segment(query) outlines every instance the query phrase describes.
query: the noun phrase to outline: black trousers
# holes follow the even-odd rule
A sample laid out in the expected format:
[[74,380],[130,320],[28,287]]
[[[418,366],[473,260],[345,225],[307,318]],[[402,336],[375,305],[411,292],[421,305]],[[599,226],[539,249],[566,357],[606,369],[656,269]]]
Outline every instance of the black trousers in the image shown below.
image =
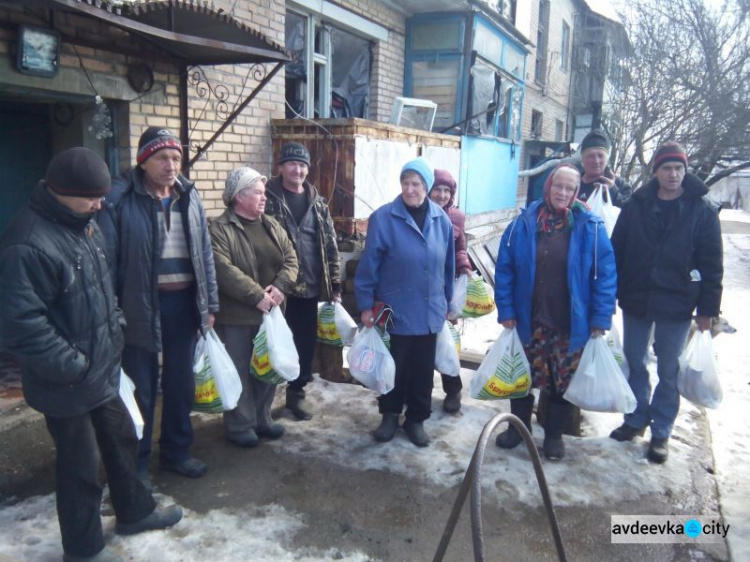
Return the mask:
[[307,383],[312,380],[312,363],[315,350],[317,334],[318,298],[302,298],[288,297],[286,307],[285,318],[291,330],[299,357],[300,369],[300,374],[298,378],[289,383],[288,387],[296,391],[302,391]]
[[433,387],[434,363],[436,348],[437,334],[410,336],[390,334],[390,351],[396,366],[395,386],[392,391],[378,398],[380,414],[395,413],[400,414],[405,404],[406,408],[405,416],[407,420],[414,422],[422,422],[431,416],[431,396]]
[[66,418],[45,416],[46,424],[56,446],[56,503],[64,550],[66,554],[81,557],[93,556],[104,548],[100,511],[103,486],[99,476],[99,453],[104,464],[109,485],[112,504],[119,523],[132,523],[147,517],[155,508],[156,504],[151,494],[137,477],[136,464],[138,443],[132,419],[119,396],[84,415]]
[[462,382],[460,376],[450,376],[443,374],[441,374],[442,385],[443,389],[446,394],[456,394],[460,393],[463,387]]

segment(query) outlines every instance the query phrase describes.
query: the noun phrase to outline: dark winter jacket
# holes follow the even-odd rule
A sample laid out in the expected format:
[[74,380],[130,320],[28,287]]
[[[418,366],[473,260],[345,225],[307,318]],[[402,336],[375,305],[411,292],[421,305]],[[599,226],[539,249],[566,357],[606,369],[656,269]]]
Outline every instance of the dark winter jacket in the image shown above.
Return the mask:
[[[158,215],[161,203],[148,194],[143,184],[143,172],[135,166],[121,178],[116,178],[103,210],[99,213],[98,220],[107,243],[106,252],[120,305],[127,321],[126,343],[154,352],[160,352],[162,339],[159,308],[158,285],[158,269],[164,243],[158,224]],[[218,312],[219,302],[213,256],[204,209],[194,183],[180,175],[174,187],[179,193],[179,204],[196,281],[196,306],[201,318],[201,332],[208,331],[208,314]]]
[[29,406],[52,417],[70,417],[84,414],[116,397],[119,389],[120,355],[123,347],[122,316],[118,310],[104,252],[104,240],[98,227],[92,219],[75,215],[52,196],[42,181],[34,191],[29,204],[8,228],[0,244],[0,347],[20,359],[24,395]]
[[[327,203],[310,182],[304,181],[304,188],[309,195],[309,206],[301,224],[297,225],[285,201],[281,176],[277,176],[268,181],[266,188],[267,199],[265,213],[278,221],[287,233],[297,253],[299,269],[297,280],[290,296],[297,297],[310,297],[317,296],[320,301],[331,301],[334,293],[340,293],[341,289],[340,263],[334,226]],[[319,271],[319,294],[311,294],[305,283],[305,275],[310,276],[313,271]]]
[[618,271],[618,298],[620,307],[628,314],[652,320],[689,320],[696,309],[698,315],[713,317],[719,315],[722,289],[723,265],[723,252],[720,225],[715,209],[702,198],[708,191],[703,182],[694,174],[686,174],[682,184],[685,193],[679,199],[676,216],[662,236],[658,235],[659,209],[657,204],[658,178],[652,178],[647,185],[636,191],[628,203],[623,208],[613,232],[611,240],[615,251]]
[[[592,329],[610,329],[612,316],[615,311],[615,300],[617,276],[613,251],[601,218],[587,211],[575,211],[574,223],[570,238],[567,262],[567,277],[571,305],[570,350],[575,351],[583,347],[588,340]],[[532,334],[532,300],[536,279],[537,217],[543,201],[537,200],[507,227],[501,239],[495,273],[495,297],[498,314],[498,322],[515,319],[520,340],[526,345],[530,342]]]
[[[259,325],[262,321],[263,313],[255,307],[263,298],[265,294],[264,287],[257,282],[258,274],[258,262],[265,259],[263,255],[257,255],[244,227],[234,210],[230,208],[212,222],[209,228],[214,252],[221,309],[216,318],[217,323],[236,325]],[[268,235],[278,248],[283,258],[283,263],[277,272],[272,284],[287,295],[294,286],[297,278],[298,270],[296,253],[286,233],[276,220],[262,214],[260,219]]]

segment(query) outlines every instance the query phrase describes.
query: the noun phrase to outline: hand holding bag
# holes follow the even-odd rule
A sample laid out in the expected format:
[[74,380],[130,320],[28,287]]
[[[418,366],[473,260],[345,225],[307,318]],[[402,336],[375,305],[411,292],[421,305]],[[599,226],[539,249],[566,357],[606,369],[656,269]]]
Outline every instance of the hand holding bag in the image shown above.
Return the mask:
[[207,412],[229,411],[236,408],[242,390],[242,386],[238,372],[224,346],[215,331],[212,329],[207,332],[206,336],[199,339],[196,349],[194,368],[194,373],[196,377],[196,399],[194,403],[194,409]]
[[680,370],[678,376],[678,390],[680,395],[696,405],[714,409],[718,407],[722,400],[723,394],[719,380],[714,355],[713,345],[710,330],[701,332],[697,330],[692,337],[686,349],[680,358]]
[[277,384],[294,380],[300,375],[299,357],[294,342],[292,333],[279,307],[274,305],[268,314],[264,314],[260,329],[253,341],[254,348],[251,363],[251,374],[257,378],[269,384]]
[[395,387],[395,364],[394,360],[380,336],[374,327],[365,327],[357,334],[347,355],[347,359],[351,375],[368,388],[382,394],[387,394]]
[[459,355],[460,345],[460,340],[457,333],[449,321],[445,321],[443,328],[437,337],[436,347],[435,368],[442,374],[450,376],[459,376],[461,367]]
[[[587,203],[592,213],[602,218],[607,234],[610,238],[620,213],[620,209],[613,205],[608,188],[604,184],[599,184],[588,199]],[[607,193],[606,198],[604,194],[605,189]]]
[[585,410],[602,412],[623,413],[632,413],[636,407],[636,399],[624,375],[604,337],[589,338],[585,346],[578,366],[564,395],[565,399]]
[[531,382],[530,367],[516,329],[504,329],[482,362],[470,384],[470,397],[482,400],[490,400],[519,398],[527,396],[531,388]]
[[134,395],[135,385],[132,381],[121,368],[120,375],[119,394],[129,413],[133,421],[138,440],[142,439],[143,435],[144,423],[141,413],[139,409]]

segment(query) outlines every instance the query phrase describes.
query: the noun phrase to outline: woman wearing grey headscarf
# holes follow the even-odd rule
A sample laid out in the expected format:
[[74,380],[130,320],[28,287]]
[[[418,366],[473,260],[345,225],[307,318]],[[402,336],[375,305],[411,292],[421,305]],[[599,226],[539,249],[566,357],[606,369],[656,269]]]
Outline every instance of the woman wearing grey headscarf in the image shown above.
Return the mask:
[[276,439],[283,435],[284,427],[271,421],[270,412],[276,386],[256,379],[249,372],[253,349],[253,340],[257,334],[263,317],[275,306],[283,306],[285,295],[293,286],[297,277],[298,265],[295,251],[284,230],[276,220],[264,214],[266,200],[265,189],[267,178],[252,168],[243,167],[233,170],[227,177],[222,198],[228,209],[209,226],[212,241],[220,300],[220,312],[216,314],[216,329],[240,375],[243,389],[236,409],[224,413],[226,437],[232,443],[241,447],[255,447],[261,437]]

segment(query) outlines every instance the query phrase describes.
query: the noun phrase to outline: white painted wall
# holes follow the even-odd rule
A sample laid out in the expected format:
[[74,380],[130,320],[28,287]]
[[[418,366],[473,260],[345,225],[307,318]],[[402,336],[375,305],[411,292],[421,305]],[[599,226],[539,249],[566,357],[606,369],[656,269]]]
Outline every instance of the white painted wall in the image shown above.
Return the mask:
[[356,136],[355,141],[355,158],[354,183],[356,187],[354,209],[354,219],[367,219],[373,211],[382,205],[391,201],[400,193],[399,175],[404,163],[417,157],[417,146],[405,143],[388,140],[370,139],[364,136]]

